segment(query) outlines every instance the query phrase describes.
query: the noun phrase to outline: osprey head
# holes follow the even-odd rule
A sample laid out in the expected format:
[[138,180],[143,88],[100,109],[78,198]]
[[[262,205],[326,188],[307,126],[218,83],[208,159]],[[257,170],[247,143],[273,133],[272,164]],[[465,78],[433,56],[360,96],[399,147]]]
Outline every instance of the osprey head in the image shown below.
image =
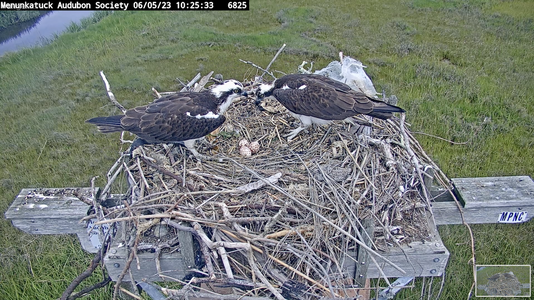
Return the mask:
[[240,96],[246,95],[246,92],[243,92],[243,86],[240,82],[236,80],[231,79],[225,81],[221,84],[217,85],[211,89],[211,93],[219,100],[219,109],[218,113],[224,113],[236,98]]
[[274,84],[261,84],[255,93],[256,97],[256,99],[255,103],[258,105],[263,99],[272,95],[274,88]]

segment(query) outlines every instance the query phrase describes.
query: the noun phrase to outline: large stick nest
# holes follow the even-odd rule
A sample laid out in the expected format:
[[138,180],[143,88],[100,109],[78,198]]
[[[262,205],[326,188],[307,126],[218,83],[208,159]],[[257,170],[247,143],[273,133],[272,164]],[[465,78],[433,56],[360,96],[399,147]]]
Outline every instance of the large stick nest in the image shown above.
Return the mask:
[[[403,118],[395,117],[387,121],[357,117],[354,123],[340,121],[324,127],[311,127],[289,142],[282,136],[300,124],[276,101],[265,101],[263,111],[255,105],[253,99],[243,97],[226,112],[227,121],[221,128],[196,145],[200,153],[221,159],[197,161],[185,148],[165,145],[146,145],[132,157],[123,155],[109,174],[110,182],[105,193],[109,193],[117,183],[110,184],[119,172],[123,172],[128,182],[127,205],[108,210],[107,220],[116,218],[138,220],[129,224],[137,251],[155,248],[170,252],[180,249],[173,231],[190,230],[198,244],[200,256],[192,282],[222,282],[232,285],[236,294],[262,297],[312,299],[342,297],[341,289],[350,285],[353,274],[349,274],[346,267],[357,259],[353,254],[368,247],[362,242],[366,233],[361,223],[373,224],[375,229],[368,249],[374,257],[390,248],[416,241],[431,240],[428,224],[429,201],[423,182],[426,169],[435,166],[409,131]],[[239,143],[244,139],[259,142],[261,150],[249,157],[241,156]],[[251,91],[256,82],[247,82],[244,86]],[[356,123],[365,123],[372,126],[361,126]]]

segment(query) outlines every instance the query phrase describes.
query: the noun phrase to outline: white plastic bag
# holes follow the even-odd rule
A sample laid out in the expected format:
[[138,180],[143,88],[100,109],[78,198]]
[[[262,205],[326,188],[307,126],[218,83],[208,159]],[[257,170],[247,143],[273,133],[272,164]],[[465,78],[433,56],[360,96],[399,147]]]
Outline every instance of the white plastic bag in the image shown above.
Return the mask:
[[342,58],[342,64],[338,61],[333,61],[324,68],[315,72],[315,74],[323,75],[344,83],[348,85],[355,90],[360,91],[373,98],[377,98],[377,93],[371,80],[364,71],[364,65],[359,61],[350,57],[346,56]]

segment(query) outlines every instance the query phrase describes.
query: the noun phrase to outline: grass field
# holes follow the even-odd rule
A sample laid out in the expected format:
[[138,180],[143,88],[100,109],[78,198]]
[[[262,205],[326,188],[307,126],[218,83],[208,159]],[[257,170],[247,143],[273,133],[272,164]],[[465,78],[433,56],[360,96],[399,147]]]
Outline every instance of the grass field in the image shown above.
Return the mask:
[[[212,70],[229,78],[243,80],[254,76],[257,70],[240,62],[240,58],[266,66],[283,43],[288,45],[271,68],[291,74],[303,60],[314,61],[317,69],[338,58],[338,51],[363,61],[378,91],[397,95],[413,131],[437,136],[462,144],[454,144],[421,134],[415,134],[425,149],[449,177],[534,175],[534,1],[475,0],[333,1],[266,1],[250,0],[251,11],[232,12],[116,12],[101,19],[98,23],[86,22],[41,48],[30,49],[0,57],[0,148],[0,210],[5,211],[21,188],[89,186],[91,177],[99,175],[96,186],[103,186],[105,174],[117,156],[120,146],[116,135],[102,135],[84,122],[88,118],[119,113],[108,101],[99,71],[104,71],[118,100],[128,108],[152,101],[150,87],[163,91],[180,89],[177,78],[185,82],[199,72],[206,74]],[[72,280],[87,267],[92,257],[82,251],[75,236],[39,236],[23,234],[4,219],[0,224],[0,299],[57,299]],[[476,242],[477,264],[534,264],[534,224],[530,222],[518,225],[472,225]],[[439,230],[446,246],[451,252],[442,299],[466,299],[473,282],[469,236],[464,226],[441,226]],[[397,299],[419,299],[421,279],[415,287],[401,292]],[[110,289],[104,289],[91,294],[90,299],[110,299]],[[93,284],[101,279],[98,274],[90,278]]]

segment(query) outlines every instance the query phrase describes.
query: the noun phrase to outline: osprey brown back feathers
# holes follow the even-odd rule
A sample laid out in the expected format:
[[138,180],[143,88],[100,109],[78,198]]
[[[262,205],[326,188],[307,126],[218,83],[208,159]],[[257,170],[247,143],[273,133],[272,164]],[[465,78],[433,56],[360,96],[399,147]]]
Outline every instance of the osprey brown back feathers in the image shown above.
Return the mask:
[[[106,117],[97,117],[86,121],[97,126],[100,132],[107,133],[121,131],[128,131],[136,135],[139,141],[133,147],[147,143],[178,143],[196,140],[205,136],[216,129],[224,123],[226,119],[223,113],[236,98],[243,94],[242,84],[234,80],[229,80],[213,89],[200,92],[181,92],[161,97],[148,105],[136,107],[127,111],[122,115]],[[185,144],[196,155],[194,150]]]
[[309,116],[325,120],[342,120],[358,114],[364,114],[383,119],[387,119],[391,117],[393,112],[405,112],[402,108],[385,103],[369,97],[361,92],[353,90],[350,86],[325,76],[314,74],[291,74],[282,77],[276,80],[270,91],[264,92],[266,98],[269,93],[273,96],[290,111],[296,114]]

